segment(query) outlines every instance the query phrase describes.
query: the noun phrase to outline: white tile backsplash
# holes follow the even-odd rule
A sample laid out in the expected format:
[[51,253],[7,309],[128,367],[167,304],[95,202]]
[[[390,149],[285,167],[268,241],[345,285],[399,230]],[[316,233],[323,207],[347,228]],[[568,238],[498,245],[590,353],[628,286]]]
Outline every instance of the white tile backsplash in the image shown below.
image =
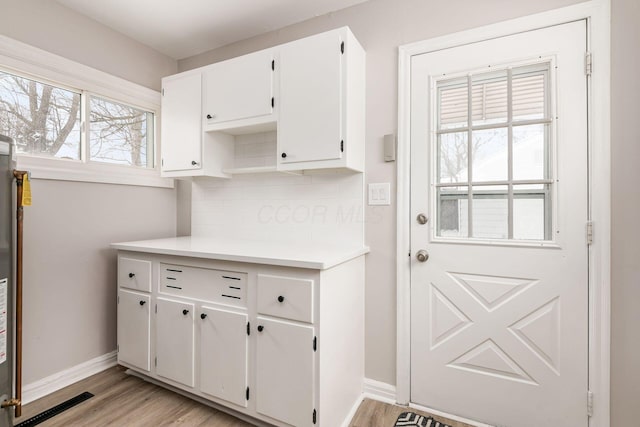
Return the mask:
[[[305,242],[357,244],[364,244],[364,213],[363,174],[341,173],[332,172],[309,175],[295,175],[270,173],[264,174],[237,175],[230,179],[198,178],[192,183],[192,236],[235,238],[246,240],[271,240],[281,242]],[[262,148],[255,148],[255,135],[240,140],[242,147],[236,147],[236,154],[239,149],[259,155]]]

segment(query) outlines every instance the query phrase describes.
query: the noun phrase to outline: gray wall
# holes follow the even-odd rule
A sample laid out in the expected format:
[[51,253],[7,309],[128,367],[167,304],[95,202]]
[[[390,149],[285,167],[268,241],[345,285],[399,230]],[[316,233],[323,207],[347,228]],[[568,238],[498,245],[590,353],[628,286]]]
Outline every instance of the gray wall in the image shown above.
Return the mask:
[[[117,185],[41,180],[34,180],[32,184],[33,206],[25,208],[24,345],[24,381],[26,385],[114,350],[116,346],[116,252],[108,248],[109,242],[171,236],[176,233],[176,190]],[[175,61],[157,52],[49,0],[0,0],[0,33],[4,35],[151,88],[159,90],[161,77],[176,72],[177,66]]]
[[[390,182],[394,192],[396,171],[395,164],[383,162],[382,145],[383,135],[397,132],[397,47],[404,44],[576,3],[576,0],[482,0],[452,0],[443,2],[432,0],[372,0],[365,3],[214,50],[178,62],[179,70],[183,71],[348,24],[367,52],[366,165],[366,182]],[[395,278],[396,206],[366,208],[366,239],[371,248],[366,265],[366,377],[395,385],[396,349],[396,285]]]
[[51,0],[0,0],[0,34],[7,36],[133,82],[160,91],[160,77],[175,73],[176,61],[97,22],[87,18]]
[[611,63],[612,67],[611,80],[612,107],[611,111],[612,181],[612,279],[611,284],[612,294],[611,409],[611,427],[634,426],[640,424],[640,406],[638,402],[640,394],[640,335],[638,329],[640,322],[640,271],[639,256],[640,228],[638,221],[640,210],[640,192],[638,188],[640,181],[640,131],[637,124],[640,116],[640,85],[638,75],[640,68],[640,2],[636,0],[612,0]]

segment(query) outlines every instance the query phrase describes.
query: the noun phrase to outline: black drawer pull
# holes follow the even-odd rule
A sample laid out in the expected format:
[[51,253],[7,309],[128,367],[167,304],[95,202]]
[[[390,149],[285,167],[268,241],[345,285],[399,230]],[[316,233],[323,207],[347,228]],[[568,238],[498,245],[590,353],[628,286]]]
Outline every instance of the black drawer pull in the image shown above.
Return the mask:
[[277,297],[278,302],[283,303],[285,299],[284,296],[278,296],[278,299]]
[[258,331],[261,332],[264,330],[264,326],[263,325],[259,325],[257,328]]
[[135,274],[134,273],[130,273],[129,272],[128,277],[131,278],[135,277]]
[[186,316],[189,312],[189,310],[185,309],[183,309],[182,314]]
[[200,316],[200,317],[203,321],[207,316],[207,315],[206,313],[202,313]]
[[140,302],[139,300],[139,305],[142,306],[144,306],[146,302],[147,301],[142,300]]

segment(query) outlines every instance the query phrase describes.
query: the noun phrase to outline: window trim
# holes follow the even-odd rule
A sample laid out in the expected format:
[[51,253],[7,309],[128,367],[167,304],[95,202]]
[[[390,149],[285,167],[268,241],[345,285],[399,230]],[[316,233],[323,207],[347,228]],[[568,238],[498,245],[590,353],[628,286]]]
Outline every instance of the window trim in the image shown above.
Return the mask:
[[[72,160],[22,155],[17,155],[17,168],[25,170],[29,170],[33,179],[44,179],[158,187],[165,188],[174,188],[174,179],[160,177],[160,148],[161,144],[160,125],[160,93],[154,90],[15,40],[0,34],[0,62],[2,70],[27,78],[33,78],[44,83],[79,92],[85,96],[93,95],[148,111],[154,113],[154,168],[143,168],[97,162],[87,160]],[[81,150],[85,149],[83,140]],[[86,157],[86,153],[80,153]],[[83,123],[85,127],[89,124]]]

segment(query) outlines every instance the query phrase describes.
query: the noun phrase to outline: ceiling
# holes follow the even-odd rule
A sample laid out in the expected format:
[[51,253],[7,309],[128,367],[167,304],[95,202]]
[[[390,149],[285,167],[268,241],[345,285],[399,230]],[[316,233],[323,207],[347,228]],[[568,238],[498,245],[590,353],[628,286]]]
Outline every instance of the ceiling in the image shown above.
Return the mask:
[[364,2],[365,0],[160,0],[109,0],[105,1],[85,0],[55,0],[59,3],[161,52],[175,59],[181,59],[241,40]]

